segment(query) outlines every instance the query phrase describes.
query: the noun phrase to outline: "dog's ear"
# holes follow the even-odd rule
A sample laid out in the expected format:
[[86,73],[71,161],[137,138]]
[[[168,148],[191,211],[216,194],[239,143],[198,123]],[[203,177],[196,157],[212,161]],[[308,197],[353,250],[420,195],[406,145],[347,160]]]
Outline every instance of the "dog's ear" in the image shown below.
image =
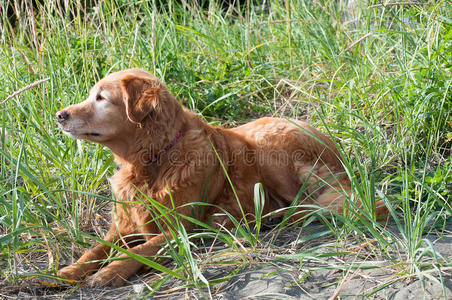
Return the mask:
[[156,79],[145,78],[131,75],[126,75],[121,81],[121,87],[123,92],[126,111],[128,119],[134,123],[141,124],[145,117],[153,111],[157,109],[159,105],[159,101],[162,84]]

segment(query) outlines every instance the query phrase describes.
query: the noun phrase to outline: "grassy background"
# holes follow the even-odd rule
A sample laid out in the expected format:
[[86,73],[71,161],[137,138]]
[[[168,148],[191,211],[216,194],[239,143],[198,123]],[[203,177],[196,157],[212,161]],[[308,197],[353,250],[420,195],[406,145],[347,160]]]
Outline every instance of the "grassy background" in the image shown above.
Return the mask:
[[[151,71],[163,80],[181,103],[200,114],[209,122],[229,126],[261,116],[276,116],[306,119],[339,142],[353,185],[354,194],[366,204],[365,209],[371,214],[373,203],[383,198],[389,205],[403,238],[397,238],[371,219],[360,216],[324,220],[340,242],[353,230],[377,239],[377,247],[382,254],[397,250],[408,253],[408,264],[402,273],[420,275],[426,270],[451,266],[450,259],[438,258],[434,250],[422,244],[422,234],[441,229],[451,217],[452,163],[452,95],[451,91],[452,35],[450,1],[438,1],[416,5],[382,5],[375,1],[249,1],[224,7],[211,1],[203,8],[174,1],[101,1],[96,4],[78,0],[65,7],[50,1],[33,8],[19,3],[17,21],[12,25],[4,12],[1,16],[0,60],[0,223],[0,271],[4,278],[15,280],[25,270],[52,271],[68,256],[78,256],[82,248],[90,244],[84,231],[101,237],[104,212],[112,200],[107,179],[115,167],[108,149],[86,142],[72,140],[62,135],[56,124],[55,113],[66,106],[83,100],[94,83],[110,72],[131,67],[140,67]],[[203,280],[190,253],[189,234],[171,254],[185,274],[183,278],[195,285]],[[239,229],[221,237],[232,248],[236,247],[231,236],[245,235],[253,246],[259,239]],[[8,97],[26,85],[48,77],[47,82],[32,87],[13,97]],[[37,263],[43,256],[48,263],[47,270]],[[1,9],[6,11],[8,2],[3,0]],[[395,264],[399,262],[387,256]]]

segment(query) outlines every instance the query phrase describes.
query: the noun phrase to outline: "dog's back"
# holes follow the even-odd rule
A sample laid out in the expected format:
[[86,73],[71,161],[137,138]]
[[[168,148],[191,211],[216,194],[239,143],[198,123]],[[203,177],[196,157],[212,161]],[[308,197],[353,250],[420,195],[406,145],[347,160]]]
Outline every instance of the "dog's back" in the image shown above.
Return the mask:
[[301,188],[303,188],[302,200],[305,199],[312,203],[342,211],[342,207],[350,189],[350,182],[344,171],[337,148],[331,140],[314,128],[303,122],[276,118],[263,118],[230,130],[243,136],[256,150],[256,158],[262,183],[270,196],[282,207],[287,206],[295,199]]

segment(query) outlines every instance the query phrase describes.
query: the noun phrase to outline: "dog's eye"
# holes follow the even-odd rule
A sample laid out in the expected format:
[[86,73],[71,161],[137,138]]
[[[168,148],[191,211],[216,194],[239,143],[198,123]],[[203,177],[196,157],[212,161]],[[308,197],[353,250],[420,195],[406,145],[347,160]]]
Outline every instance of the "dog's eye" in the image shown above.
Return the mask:
[[103,98],[101,94],[98,94],[96,97],[96,101],[100,101],[105,100],[104,96]]

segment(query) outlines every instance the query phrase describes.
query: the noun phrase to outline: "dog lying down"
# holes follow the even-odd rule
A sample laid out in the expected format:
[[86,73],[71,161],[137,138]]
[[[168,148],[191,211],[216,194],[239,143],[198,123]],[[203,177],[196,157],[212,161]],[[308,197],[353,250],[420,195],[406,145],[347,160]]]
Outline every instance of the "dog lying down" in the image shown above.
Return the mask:
[[[249,216],[254,214],[254,185],[262,182],[265,194],[264,214],[291,205],[301,188],[305,189],[301,198],[304,204],[314,204],[342,213],[345,199],[350,192],[350,182],[344,171],[337,149],[330,139],[306,123],[274,118],[263,118],[235,128],[229,129],[208,125],[193,113],[183,107],[156,77],[140,69],[130,69],[114,73],[99,81],[91,90],[88,99],[78,104],[72,105],[57,113],[58,120],[64,133],[73,138],[96,142],[106,146],[113,152],[116,162],[120,167],[112,178],[113,191],[117,200],[114,210],[113,224],[103,240],[113,243],[119,243],[133,253],[153,258],[170,235],[167,227],[160,227],[155,223],[146,196],[169,208],[175,205],[178,213],[196,218],[202,222],[217,226],[231,227],[232,223],[220,208],[225,210],[238,220],[243,219],[237,198],[245,214]],[[102,267],[102,260],[107,257],[111,247],[100,243],[80,257],[76,263],[60,270],[58,276],[75,280],[82,280],[91,275],[86,282],[91,285],[121,285],[144,265],[133,259],[116,260]],[[203,209],[194,209],[186,203],[205,202]],[[182,221],[187,230],[193,230],[195,225],[187,221]],[[128,243],[138,236],[145,241],[140,244]],[[380,208],[377,213],[383,213],[385,208]]]

